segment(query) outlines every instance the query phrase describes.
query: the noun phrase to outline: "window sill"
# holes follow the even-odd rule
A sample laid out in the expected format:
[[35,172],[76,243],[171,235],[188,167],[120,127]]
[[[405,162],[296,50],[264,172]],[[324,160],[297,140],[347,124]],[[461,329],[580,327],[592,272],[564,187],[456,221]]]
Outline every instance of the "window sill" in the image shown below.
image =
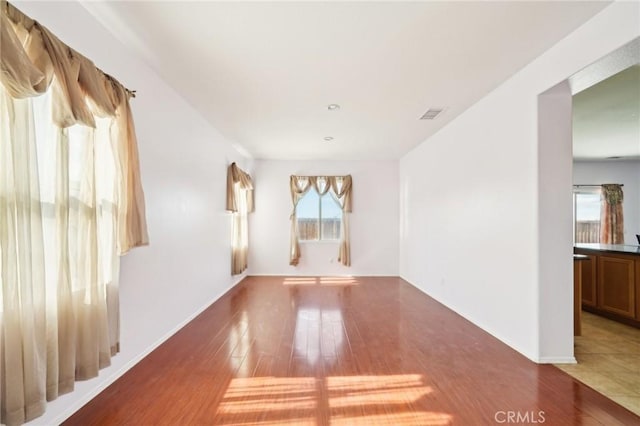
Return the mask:
[[299,240],[299,243],[304,244],[339,244],[340,242],[340,240]]

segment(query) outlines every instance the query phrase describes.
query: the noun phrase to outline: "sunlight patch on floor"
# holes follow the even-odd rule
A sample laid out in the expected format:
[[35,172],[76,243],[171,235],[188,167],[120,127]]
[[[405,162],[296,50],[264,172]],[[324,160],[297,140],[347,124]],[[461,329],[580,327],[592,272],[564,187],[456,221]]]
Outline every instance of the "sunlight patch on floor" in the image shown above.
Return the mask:
[[444,426],[452,423],[452,416],[446,413],[430,412],[417,409],[434,390],[425,384],[423,378],[420,374],[401,374],[403,375],[368,376],[342,376],[322,378],[305,377],[291,378],[268,377],[236,378],[232,380],[222,401],[218,408],[217,423],[227,425],[255,424],[260,425],[289,425],[324,424],[321,420],[328,420],[330,425],[377,425],[384,424],[398,426]]
[[359,285],[358,279],[354,277],[348,276],[324,277],[287,277],[283,279],[283,285],[290,286],[311,286],[315,285],[326,286],[352,286]]

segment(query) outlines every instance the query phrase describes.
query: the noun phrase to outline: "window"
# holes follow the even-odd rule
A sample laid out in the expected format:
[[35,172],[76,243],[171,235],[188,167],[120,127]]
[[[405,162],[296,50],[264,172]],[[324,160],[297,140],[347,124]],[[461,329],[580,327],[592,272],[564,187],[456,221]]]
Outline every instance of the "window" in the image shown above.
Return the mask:
[[290,175],[290,182],[291,199],[294,207],[291,217],[291,234],[289,260],[290,265],[298,266],[301,255],[299,240],[325,240],[338,242],[338,261],[345,266],[350,266],[349,214],[352,210],[352,175],[338,176],[302,176]]
[[131,249],[148,243],[143,192],[140,180],[137,145],[129,101],[130,91],[10,4],[2,1],[0,5],[0,37],[2,41],[0,96],[0,286],[0,424],[22,424],[41,415],[47,402],[73,390],[75,380],[84,380],[97,376],[119,350],[119,296],[118,283],[121,255]]
[[342,209],[332,194],[328,192],[321,196],[318,193],[314,188],[310,188],[307,192],[300,200],[296,207],[296,213],[299,236],[300,240],[326,240],[335,241],[340,239],[340,231],[342,216]]
[[599,188],[595,189],[574,189],[574,243],[600,243],[600,238],[601,199],[601,192]]
[[234,161],[227,169],[227,210],[232,212],[232,275],[236,275],[241,273],[247,269],[248,265],[248,253],[249,249],[248,228],[248,213],[254,212],[253,197],[253,184],[251,176],[238,167]]

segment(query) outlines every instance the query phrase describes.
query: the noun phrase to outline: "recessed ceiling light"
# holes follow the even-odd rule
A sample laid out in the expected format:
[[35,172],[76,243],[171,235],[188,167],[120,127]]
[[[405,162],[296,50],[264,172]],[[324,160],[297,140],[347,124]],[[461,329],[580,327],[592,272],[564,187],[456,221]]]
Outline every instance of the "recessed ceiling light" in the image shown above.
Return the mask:
[[329,104],[327,108],[328,108],[329,111],[335,111],[340,109],[340,105],[336,104]]
[[333,141],[334,138],[330,136],[326,136],[325,138],[324,136],[324,140],[328,142]]

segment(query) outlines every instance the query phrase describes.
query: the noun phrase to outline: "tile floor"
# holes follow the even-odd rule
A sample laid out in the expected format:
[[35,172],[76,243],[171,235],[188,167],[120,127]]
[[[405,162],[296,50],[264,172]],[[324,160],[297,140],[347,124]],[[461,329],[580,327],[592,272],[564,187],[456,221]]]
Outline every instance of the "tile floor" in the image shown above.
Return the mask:
[[556,365],[560,369],[640,416],[640,329],[624,325],[583,311],[582,322],[582,336],[575,337],[575,354],[578,364],[570,364]]

